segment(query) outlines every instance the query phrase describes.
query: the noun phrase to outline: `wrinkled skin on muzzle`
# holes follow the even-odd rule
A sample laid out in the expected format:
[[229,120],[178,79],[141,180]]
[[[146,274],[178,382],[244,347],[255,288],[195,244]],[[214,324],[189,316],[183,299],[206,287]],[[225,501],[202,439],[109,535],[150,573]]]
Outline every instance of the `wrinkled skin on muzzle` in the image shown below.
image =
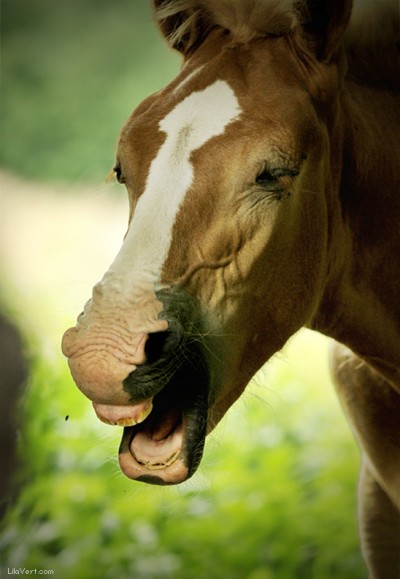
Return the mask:
[[71,373],[78,387],[90,399],[96,404],[111,405],[125,405],[131,402],[129,394],[123,387],[123,383],[127,376],[146,361],[145,349],[149,334],[165,331],[168,326],[167,322],[159,318],[163,305],[157,298],[154,292],[148,291],[141,297],[121,295],[106,283],[101,282],[94,287],[92,299],[86,304],[84,312],[79,316],[77,326],[68,330],[64,335],[62,345],[64,354],[68,357]]
[[121,468],[128,477],[156,484],[172,484],[180,482],[193,474],[201,459],[206,433],[207,417],[210,394],[209,389],[210,377],[201,337],[203,333],[200,313],[196,302],[185,292],[169,289],[158,291],[153,298],[147,297],[134,303],[129,311],[125,309],[117,319],[105,317],[103,303],[101,321],[96,317],[105,293],[96,286],[92,300],[86,307],[86,313],[81,314],[77,326],[67,331],[63,339],[63,352],[68,356],[70,369],[75,381],[84,394],[92,400],[94,409],[99,419],[106,423],[125,427],[118,457]]

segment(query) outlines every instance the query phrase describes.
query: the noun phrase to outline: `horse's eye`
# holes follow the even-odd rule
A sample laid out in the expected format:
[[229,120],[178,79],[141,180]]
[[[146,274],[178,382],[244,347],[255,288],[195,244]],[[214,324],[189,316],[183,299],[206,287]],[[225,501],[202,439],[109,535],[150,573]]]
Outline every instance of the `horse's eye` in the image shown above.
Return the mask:
[[290,186],[290,182],[291,178],[295,177],[299,174],[299,170],[283,169],[272,169],[268,170],[263,170],[256,178],[256,183],[261,187],[267,191],[276,192],[280,192],[286,190]]
[[121,167],[118,165],[116,165],[113,169],[113,171],[117,180],[120,184],[123,184],[125,181],[123,177]]
[[279,189],[278,178],[279,180],[279,175],[275,174],[275,172],[267,171],[269,170],[265,170],[256,177],[256,183],[262,187],[269,190],[273,189],[274,190]]

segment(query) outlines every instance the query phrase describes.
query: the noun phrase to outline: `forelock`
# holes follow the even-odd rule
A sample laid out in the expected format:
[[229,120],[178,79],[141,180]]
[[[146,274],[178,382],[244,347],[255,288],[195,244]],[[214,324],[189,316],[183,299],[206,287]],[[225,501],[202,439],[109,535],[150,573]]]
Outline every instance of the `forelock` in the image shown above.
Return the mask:
[[171,46],[176,46],[186,37],[196,38],[196,29],[201,21],[204,36],[204,26],[208,31],[217,26],[230,31],[235,42],[245,42],[260,37],[271,35],[276,36],[286,34],[295,27],[298,22],[298,11],[294,8],[301,3],[291,0],[178,0],[174,2],[167,1],[160,5],[156,12],[156,18],[160,23],[170,18],[175,18],[177,23],[175,27],[169,35],[168,40]]

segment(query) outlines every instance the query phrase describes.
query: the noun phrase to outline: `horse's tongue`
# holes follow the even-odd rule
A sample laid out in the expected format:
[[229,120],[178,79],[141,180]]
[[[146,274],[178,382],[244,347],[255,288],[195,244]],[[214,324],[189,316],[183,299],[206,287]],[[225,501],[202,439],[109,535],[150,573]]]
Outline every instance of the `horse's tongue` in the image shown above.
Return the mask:
[[155,442],[159,442],[165,439],[172,434],[177,427],[181,418],[181,414],[179,410],[175,409],[171,409],[159,420],[150,418],[149,422],[149,426],[146,430],[146,434]]
[[157,434],[157,440],[144,430],[135,435],[130,444],[130,450],[132,454],[138,462],[150,469],[162,469],[173,463],[179,456],[182,447],[183,435],[183,428],[181,423],[179,426],[168,431],[169,433],[166,437],[160,438],[167,430],[167,428],[160,430]]
[[152,410],[152,398],[140,403],[140,404],[125,406],[120,406],[100,404],[92,403],[97,416],[101,421],[111,425],[126,426],[133,426],[142,422],[148,417]]

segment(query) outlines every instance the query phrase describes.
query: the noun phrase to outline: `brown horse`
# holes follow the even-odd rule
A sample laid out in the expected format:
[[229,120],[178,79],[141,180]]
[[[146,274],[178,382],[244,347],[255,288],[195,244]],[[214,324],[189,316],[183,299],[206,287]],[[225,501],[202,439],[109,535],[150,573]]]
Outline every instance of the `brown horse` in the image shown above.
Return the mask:
[[80,316],[76,327],[67,331],[62,342],[75,382],[92,403],[100,420],[125,426],[120,452],[120,467],[128,477],[156,484],[173,484],[189,478],[199,464],[206,435],[242,392],[255,372],[303,325],[335,338],[332,367],[340,399],[362,450],[363,461],[359,495],[362,545],[372,578],[400,578],[400,198],[399,191],[400,79],[397,8],[391,1],[362,2],[353,9],[351,0],[154,0],[160,31],[183,56],[182,71],[169,85],[140,104],[121,131],[115,168],[116,178],[127,187],[130,201],[130,224],[122,248]]

